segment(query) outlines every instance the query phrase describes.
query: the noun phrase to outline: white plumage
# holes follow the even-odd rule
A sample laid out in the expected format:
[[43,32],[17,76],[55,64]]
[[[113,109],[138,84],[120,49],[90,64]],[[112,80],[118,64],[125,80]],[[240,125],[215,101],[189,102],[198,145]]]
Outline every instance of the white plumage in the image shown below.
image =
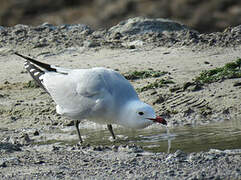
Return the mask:
[[[166,121],[160,117],[156,116],[153,108],[149,105],[141,101],[133,87],[124,77],[117,72],[110,69],[103,68],[81,69],[68,69],[60,68],[40,62],[17,53],[15,54],[24,58],[28,61],[24,66],[31,75],[44,90],[48,92],[55,102],[57,113],[68,117],[72,119],[76,120],[76,126],[81,143],[82,141],[78,127],[80,120],[87,119],[98,123],[102,123],[106,124],[114,139],[115,137],[111,124],[117,124],[131,128],[143,128],[155,122],[158,122],[162,124],[166,124]],[[35,65],[39,66],[42,70],[35,66]]]

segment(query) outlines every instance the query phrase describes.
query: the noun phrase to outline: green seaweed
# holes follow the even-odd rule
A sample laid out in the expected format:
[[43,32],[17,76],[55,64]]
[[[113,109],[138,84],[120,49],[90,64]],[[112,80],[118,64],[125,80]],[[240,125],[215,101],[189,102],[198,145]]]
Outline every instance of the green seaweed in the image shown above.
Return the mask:
[[142,71],[134,71],[129,73],[125,73],[123,74],[126,79],[131,80],[142,79],[156,77],[154,78],[160,77],[168,73],[169,72],[161,71],[148,70],[144,70]]
[[241,64],[241,60],[239,57],[237,60],[233,62],[227,63],[222,67],[218,67],[210,70],[205,70],[201,72],[199,76],[194,79],[195,82],[203,84],[211,83],[227,79],[237,78],[241,78],[241,69],[240,71]]
[[40,86],[33,80],[31,80],[26,83],[24,83],[23,87],[26,88],[37,88]]

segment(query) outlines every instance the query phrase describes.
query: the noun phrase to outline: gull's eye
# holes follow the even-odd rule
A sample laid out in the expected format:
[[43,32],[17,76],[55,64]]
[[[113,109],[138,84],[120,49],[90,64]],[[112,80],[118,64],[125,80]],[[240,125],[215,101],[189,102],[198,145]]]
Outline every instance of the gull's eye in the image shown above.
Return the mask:
[[139,115],[144,115],[144,112],[138,112]]

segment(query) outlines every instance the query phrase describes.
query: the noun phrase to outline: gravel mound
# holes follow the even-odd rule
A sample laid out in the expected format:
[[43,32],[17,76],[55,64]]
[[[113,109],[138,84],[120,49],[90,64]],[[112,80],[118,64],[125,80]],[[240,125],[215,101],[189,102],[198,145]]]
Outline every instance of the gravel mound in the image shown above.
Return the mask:
[[88,35],[92,33],[92,30],[87,26],[82,24],[70,25],[64,25],[56,26],[46,23],[38,26],[29,26],[20,24],[12,27],[0,27],[0,47],[4,47],[6,46],[17,49],[23,49],[28,48],[26,49],[45,48],[52,48],[61,49],[76,46],[83,46],[83,43]]
[[28,0],[21,1],[15,0],[3,0],[0,9],[0,24],[7,26],[11,26],[22,23],[32,25],[36,25],[47,22],[57,25],[58,24],[73,24],[84,23],[96,29],[110,27],[123,20],[131,17],[142,16],[152,18],[163,17],[177,20],[201,32],[213,32],[222,30],[230,26],[236,26],[241,23],[241,1],[235,0],[211,0],[207,1],[189,0],[164,0],[160,1],[154,0],[124,0],[120,1],[114,0],[91,0],[87,1],[79,0],[73,0],[69,1],[65,0],[60,0],[56,2],[55,0],[34,0],[36,1]]
[[176,22],[166,19],[160,19],[162,18],[156,19],[150,19],[146,18],[136,17],[137,18],[132,18],[121,22],[115,26],[112,27],[107,31],[112,34],[115,33],[120,33],[124,35],[130,35],[128,36],[137,35],[142,35],[148,33],[162,33],[165,31],[172,32],[179,31],[183,31],[188,30],[190,29],[186,26]]
[[94,31],[87,26],[82,24],[70,25],[65,25],[55,26],[47,23],[37,26],[17,25],[13,27],[0,27],[0,47],[9,48],[18,50],[25,49],[31,50],[32,49],[39,49],[43,48],[52,49],[56,51],[60,51],[66,48],[75,47],[100,48],[100,47],[115,48],[134,48],[137,46],[149,45],[150,46],[179,47],[186,46],[204,48],[212,46],[227,47],[239,46],[241,43],[241,31],[240,25],[236,27],[226,29],[222,32],[218,32],[209,34],[201,34],[196,31],[191,29],[184,25],[174,21],[163,19],[151,19],[138,17],[136,18],[132,18],[122,22],[104,31]]

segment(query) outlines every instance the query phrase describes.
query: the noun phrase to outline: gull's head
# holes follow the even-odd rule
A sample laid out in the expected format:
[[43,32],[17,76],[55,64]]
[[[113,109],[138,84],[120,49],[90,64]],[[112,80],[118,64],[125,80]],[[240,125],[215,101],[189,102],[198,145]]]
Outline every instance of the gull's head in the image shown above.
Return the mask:
[[156,116],[154,109],[149,105],[141,101],[137,100],[129,102],[128,102],[121,111],[120,119],[121,125],[132,128],[140,129],[138,128],[144,128],[156,122],[156,123],[160,123],[164,125],[167,125],[167,121],[162,118],[158,116]]

